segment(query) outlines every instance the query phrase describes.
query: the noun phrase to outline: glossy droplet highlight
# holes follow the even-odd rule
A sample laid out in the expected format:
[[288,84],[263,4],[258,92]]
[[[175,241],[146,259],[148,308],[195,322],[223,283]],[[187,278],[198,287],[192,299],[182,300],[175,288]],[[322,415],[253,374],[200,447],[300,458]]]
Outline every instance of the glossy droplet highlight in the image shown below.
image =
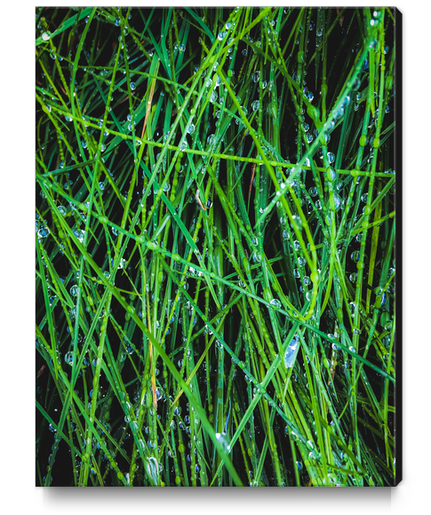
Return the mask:
[[292,368],[294,364],[296,356],[299,343],[299,342],[296,336],[295,336],[290,343],[286,350],[284,355],[284,359],[285,367],[288,368]]
[[226,452],[230,452],[230,447],[229,443],[230,443],[227,433],[223,432],[221,433],[217,433],[215,434],[216,438],[223,446]]
[[157,486],[158,483],[158,464],[156,458],[152,457],[148,457],[146,461],[145,467],[148,474],[152,479]]

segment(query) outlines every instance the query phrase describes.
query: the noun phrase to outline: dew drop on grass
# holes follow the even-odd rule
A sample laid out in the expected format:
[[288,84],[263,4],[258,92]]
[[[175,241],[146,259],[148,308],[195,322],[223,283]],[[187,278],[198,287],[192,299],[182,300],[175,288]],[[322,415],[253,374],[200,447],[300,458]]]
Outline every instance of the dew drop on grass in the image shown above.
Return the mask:
[[281,304],[279,300],[277,299],[273,299],[270,301],[270,305],[278,309],[281,308]]
[[73,365],[73,353],[74,352],[70,351],[66,353],[64,358],[65,362],[71,366]]
[[217,433],[215,434],[216,438],[222,445],[226,452],[230,453],[230,442],[227,433],[223,432],[219,433]]
[[83,243],[85,234],[85,231],[78,229],[74,231],[73,232],[73,233],[80,242]]
[[78,291],[78,287],[77,285],[73,285],[70,289],[70,294],[75,297],[76,295],[77,297]]
[[292,226],[297,226],[295,227],[299,230],[303,230],[302,229],[303,224],[301,218],[297,215],[293,215],[292,218],[293,223]]
[[340,197],[338,195],[334,194],[334,202],[335,210],[337,210],[341,207],[342,203],[342,201]]
[[298,345],[298,338],[296,334],[295,336],[291,341],[285,352],[284,357],[284,361],[286,368],[292,368],[294,364],[296,352]]
[[131,82],[130,85],[130,87],[132,91],[136,89],[136,85],[135,82]]
[[355,251],[351,253],[351,258],[356,264],[359,260],[360,256],[360,252],[359,251]]
[[258,252],[253,252],[252,257],[253,262],[258,263],[262,261],[262,255]]
[[158,469],[159,471],[157,459],[153,457],[149,457],[146,461],[145,467],[147,472],[154,482],[156,484],[158,484]]
[[45,32],[42,34],[42,38],[45,42],[46,41],[50,40],[51,36],[51,35]]
[[38,231],[38,236],[39,238],[43,238],[47,237],[49,233],[49,229],[47,227],[43,226]]

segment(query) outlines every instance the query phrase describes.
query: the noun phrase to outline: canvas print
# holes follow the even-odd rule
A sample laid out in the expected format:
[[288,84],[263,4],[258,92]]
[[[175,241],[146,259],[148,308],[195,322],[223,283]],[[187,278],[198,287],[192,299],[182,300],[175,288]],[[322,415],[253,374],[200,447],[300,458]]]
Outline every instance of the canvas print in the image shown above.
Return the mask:
[[401,234],[395,220],[401,214],[401,13],[394,7],[240,7],[96,7],[35,9],[35,106],[36,118],[35,183],[36,387],[35,482],[36,486],[149,487],[391,487],[401,481],[401,393],[400,289],[396,280],[400,265]]

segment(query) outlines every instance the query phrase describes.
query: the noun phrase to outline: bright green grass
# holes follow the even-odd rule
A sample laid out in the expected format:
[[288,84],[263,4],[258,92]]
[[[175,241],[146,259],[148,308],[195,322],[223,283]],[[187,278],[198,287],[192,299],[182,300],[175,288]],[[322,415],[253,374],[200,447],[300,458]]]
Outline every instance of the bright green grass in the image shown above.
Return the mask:
[[153,485],[180,486],[384,486],[395,484],[395,229],[394,121],[395,25],[394,10],[245,8],[124,9],[36,9],[37,113],[36,183],[36,366],[37,380],[36,485],[131,486]]

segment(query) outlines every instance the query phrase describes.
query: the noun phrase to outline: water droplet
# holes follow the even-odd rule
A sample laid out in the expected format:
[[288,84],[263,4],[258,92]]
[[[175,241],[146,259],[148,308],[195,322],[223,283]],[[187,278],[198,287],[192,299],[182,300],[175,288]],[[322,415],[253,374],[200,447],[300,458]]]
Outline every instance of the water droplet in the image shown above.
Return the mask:
[[360,256],[360,252],[359,251],[355,251],[351,253],[351,258],[356,264],[359,260]]
[[252,260],[256,263],[258,263],[262,261],[262,255],[258,252],[253,252],[252,256]]
[[44,41],[48,41],[51,37],[51,35],[45,32],[42,34],[42,38]]
[[217,440],[222,444],[225,451],[229,453],[230,451],[230,441],[228,437],[227,433],[223,432],[219,433],[216,433],[215,435]]
[[257,71],[253,73],[252,78],[255,83],[257,83],[259,81],[260,77],[260,71]]
[[135,82],[131,82],[130,85],[130,87],[132,91],[136,89],[136,85]]
[[292,368],[294,364],[296,355],[297,348],[299,343],[297,338],[294,337],[289,344],[289,345],[286,350],[284,356],[284,361],[286,368]]
[[270,305],[278,309],[281,308],[281,302],[277,299],[273,299],[270,301]]
[[332,164],[335,160],[335,156],[334,153],[330,152],[327,153],[328,162]]
[[79,230],[74,230],[73,233],[80,242],[83,243],[85,234],[85,231],[78,229]]
[[149,457],[146,461],[145,467],[148,474],[152,479],[157,486],[158,483],[158,477],[159,469],[157,460],[153,457]]
[[49,229],[47,227],[43,226],[38,230],[38,236],[39,238],[43,238],[47,237],[49,233]]
[[335,210],[337,210],[341,207],[342,203],[342,201],[340,197],[338,195],[334,194],[334,202]]
[[292,226],[295,226],[298,230],[302,230],[302,226],[303,224],[301,218],[297,215],[293,215],[292,218]]

